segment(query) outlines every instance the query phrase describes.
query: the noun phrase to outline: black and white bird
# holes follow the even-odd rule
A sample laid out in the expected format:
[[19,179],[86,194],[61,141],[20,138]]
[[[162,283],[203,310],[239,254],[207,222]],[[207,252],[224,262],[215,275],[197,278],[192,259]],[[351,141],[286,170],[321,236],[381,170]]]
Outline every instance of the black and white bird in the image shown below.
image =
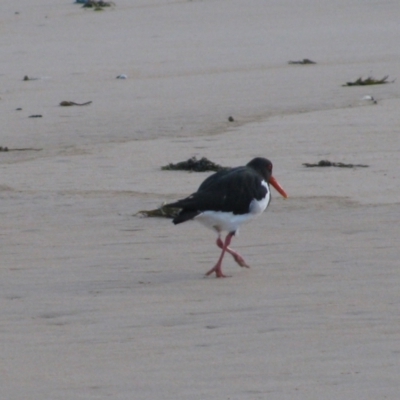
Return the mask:
[[[242,267],[250,268],[241,255],[229,247],[232,238],[238,230],[240,225],[253,219],[261,214],[267,207],[271,199],[270,184],[285,198],[289,197],[272,175],[273,164],[267,159],[259,157],[250,161],[247,165],[217,172],[206,179],[200,186],[196,192],[185,198],[176,202],[165,205],[165,207],[181,208],[180,212],[173,220],[174,225],[191,220],[195,220],[216,231],[218,235],[216,243],[222,251],[216,265],[207,272],[206,276],[216,273],[216,277],[226,277],[221,270],[222,262],[225,252],[230,253],[236,262]],[[220,238],[223,231],[229,232],[224,241]]]

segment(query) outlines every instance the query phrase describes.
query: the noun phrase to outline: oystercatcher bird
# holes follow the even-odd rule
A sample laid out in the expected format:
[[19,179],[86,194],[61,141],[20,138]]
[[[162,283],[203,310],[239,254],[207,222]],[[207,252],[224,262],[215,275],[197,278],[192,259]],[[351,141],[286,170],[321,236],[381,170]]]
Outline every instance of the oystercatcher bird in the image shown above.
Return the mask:
[[[209,177],[201,184],[196,192],[185,198],[176,202],[165,205],[165,207],[181,208],[180,213],[172,220],[175,225],[191,220],[195,220],[216,231],[218,235],[216,243],[222,251],[216,265],[207,272],[206,276],[210,275],[215,272],[217,278],[226,277],[222,271],[222,262],[225,252],[228,252],[241,267],[250,268],[241,255],[229,247],[232,238],[238,231],[240,225],[251,220],[261,214],[267,207],[271,199],[270,184],[285,198],[289,197],[272,175],[273,164],[267,159],[259,157],[250,161],[247,165],[217,172]],[[223,231],[229,232],[224,241],[220,238]]]

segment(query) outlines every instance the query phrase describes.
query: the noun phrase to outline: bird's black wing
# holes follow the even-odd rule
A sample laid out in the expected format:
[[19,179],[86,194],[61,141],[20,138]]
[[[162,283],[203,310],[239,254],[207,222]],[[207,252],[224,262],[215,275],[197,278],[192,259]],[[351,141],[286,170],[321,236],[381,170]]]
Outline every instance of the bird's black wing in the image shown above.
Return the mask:
[[246,167],[239,167],[228,171],[221,171],[214,174],[209,177],[202,183],[197,191],[186,198],[167,205],[169,207],[174,207],[182,209],[179,215],[174,219],[174,223],[179,223],[193,218],[197,215],[204,211],[216,211],[231,212],[234,214],[244,214],[248,212],[250,203],[253,199],[260,200],[266,196],[267,188],[261,184],[263,179],[258,173],[251,169]]

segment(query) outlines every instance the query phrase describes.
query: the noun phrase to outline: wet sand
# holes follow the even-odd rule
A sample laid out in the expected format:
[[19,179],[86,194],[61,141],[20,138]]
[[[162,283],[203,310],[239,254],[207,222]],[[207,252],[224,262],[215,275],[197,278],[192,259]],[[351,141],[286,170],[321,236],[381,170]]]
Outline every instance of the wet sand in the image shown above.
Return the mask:
[[[399,183],[399,83],[364,87],[341,87],[345,82],[368,76],[396,78],[400,66],[398,44],[398,4],[383,3],[308,1],[299,6],[296,2],[184,1],[118,1],[116,6],[98,13],[64,1],[6,2],[2,7],[0,43],[3,55],[0,72],[0,145],[10,149],[33,148],[42,150],[0,152],[1,246],[1,394],[3,399],[162,399],[398,399],[400,346],[398,249]],[[243,229],[232,242],[252,268],[240,269],[231,258],[224,259],[224,271],[233,276],[228,279],[203,278],[219,256],[214,234],[193,222],[174,227],[169,220],[134,216],[139,210],[156,208],[164,201],[174,200],[193,192],[208,174],[160,171],[164,164],[204,156],[222,165],[240,166],[259,154],[274,162],[274,174],[291,197],[285,201],[275,192],[267,213]],[[302,165],[324,159],[342,163],[367,164],[368,168],[307,168]],[[94,102],[84,107],[59,107],[60,101]],[[313,59],[317,65],[288,65],[288,60]],[[362,99],[366,94],[375,97],[377,104]],[[115,79],[118,74],[128,74],[127,80]],[[24,75],[39,79],[23,82]]]

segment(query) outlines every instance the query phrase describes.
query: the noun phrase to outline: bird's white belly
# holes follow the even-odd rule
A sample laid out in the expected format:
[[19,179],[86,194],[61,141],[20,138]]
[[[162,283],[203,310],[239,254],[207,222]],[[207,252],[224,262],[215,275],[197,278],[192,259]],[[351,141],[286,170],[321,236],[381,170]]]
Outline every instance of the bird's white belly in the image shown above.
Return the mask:
[[205,211],[194,218],[205,226],[216,231],[220,232],[224,231],[231,232],[237,231],[240,225],[250,221],[262,213],[268,206],[270,199],[270,193],[268,189],[266,197],[260,201],[254,200],[250,203],[249,212],[245,214],[233,214],[232,212],[212,211]]
[[208,228],[215,230],[219,232],[225,231],[229,232],[233,232],[237,231],[240,225],[244,223],[249,221],[256,216],[251,214],[235,215],[231,212],[211,211],[205,211],[194,218]]

